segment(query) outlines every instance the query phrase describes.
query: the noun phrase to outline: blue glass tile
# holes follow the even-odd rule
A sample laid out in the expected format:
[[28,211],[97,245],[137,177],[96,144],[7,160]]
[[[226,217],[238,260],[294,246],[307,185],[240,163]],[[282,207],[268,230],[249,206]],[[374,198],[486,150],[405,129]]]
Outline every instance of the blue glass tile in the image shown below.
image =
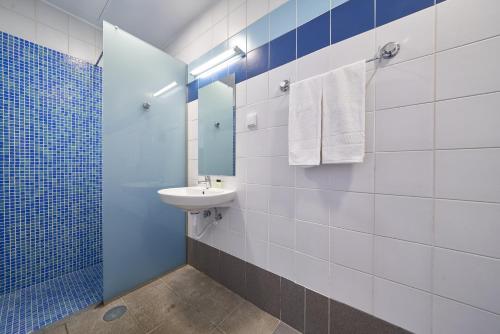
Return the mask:
[[434,0],[377,0],[376,11],[376,25],[380,26],[398,19],[411,14],[418,11],[434,5]]
[[297,59],[318,50],[329,45],[330,43],[330,12],[327,12],[303,25],[297,28]]
[[251,51],[269,42],[269,16],[267,15],[247,27],[247,51]]
[[297,0],[297,26],[301,26],[310,21],[325,13],[330,11],[330,0]]
[[277,38],[271,41],[270,46],[270,70],[280,66],[292,61],[296,59],[296,30],[293,30],[280,37]]
[[246,58],[247,64],[247,79],[251,78],[265,72],[269,70],[269,44],[266,44],[248,53]]
[[438,4],[445,1],[447,0],[436,0],[436,4]]
[[297,27],[296,20],[296,0],[290,0],[274,10],[270,14],[270,39],[273,40],[293,30]]
[[195,80],[190,83],[189,82],[187,89],[188,87],[187,101],[190,102],[198,99],[198,80]]
[[349,38],[374,28],[375,24],[374,11],[374,0],[350,0],[333,8],[331,12],[331,31],[332,44]]
[[235,75],[235,83],[239,83],[246,80],[247,78],[247,72],[246,67],[247,69],[246,62],[246,57],[241,59],[236,62],[229,65],[228,69],[228,73],[234,73]]

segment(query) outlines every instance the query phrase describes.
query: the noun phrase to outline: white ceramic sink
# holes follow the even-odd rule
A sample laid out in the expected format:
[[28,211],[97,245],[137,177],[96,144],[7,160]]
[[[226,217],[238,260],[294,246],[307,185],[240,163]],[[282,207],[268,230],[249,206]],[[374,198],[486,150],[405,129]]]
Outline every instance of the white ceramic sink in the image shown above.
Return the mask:
[[231,189],[209,188],[207,189],[203,187],[184,187],[180,188],[171,188],[158,190],[158,193],[162,201],[166,203],[183,209],[187,211],[196,211],[218,207],[227,207],[234,198],[236,194],[235,190]]

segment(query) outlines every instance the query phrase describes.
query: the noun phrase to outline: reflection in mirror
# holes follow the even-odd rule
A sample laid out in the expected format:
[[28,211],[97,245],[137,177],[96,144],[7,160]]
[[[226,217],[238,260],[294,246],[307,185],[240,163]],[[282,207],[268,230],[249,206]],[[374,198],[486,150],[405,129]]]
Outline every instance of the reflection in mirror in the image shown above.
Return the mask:
[[200,175],[216,175],[235,176],[235,76],[233,74],[199,89],[198,96],[198,167]]

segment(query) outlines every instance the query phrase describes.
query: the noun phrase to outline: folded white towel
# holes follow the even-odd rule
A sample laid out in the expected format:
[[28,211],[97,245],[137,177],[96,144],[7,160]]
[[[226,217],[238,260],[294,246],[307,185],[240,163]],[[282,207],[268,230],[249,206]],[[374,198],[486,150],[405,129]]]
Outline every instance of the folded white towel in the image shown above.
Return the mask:
[[337,163],[350,163],[363,162],[365,149],[365,108],[366,62],[364,60],[340,68],[332,71],[323,76],[323,105],[322,148],[322,163],[326,164]]
[[289,148],[289,165],[314,166],[320,164],[321,144],[321,122],[322,80],[321,76],[317,76],[291,84],[290,89],[289,112],[289,126],[288,130]]

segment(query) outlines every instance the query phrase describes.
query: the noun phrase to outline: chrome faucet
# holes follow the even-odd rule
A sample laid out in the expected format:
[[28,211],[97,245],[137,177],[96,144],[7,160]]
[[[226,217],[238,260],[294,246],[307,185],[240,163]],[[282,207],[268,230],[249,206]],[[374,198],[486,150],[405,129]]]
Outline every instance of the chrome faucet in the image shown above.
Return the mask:
[[203,180],[202,181],[198,180],[198,184],[204,183],[205,184],[205,188],[208,189],[212,187],[211,177],[209,175],[205,175]]

